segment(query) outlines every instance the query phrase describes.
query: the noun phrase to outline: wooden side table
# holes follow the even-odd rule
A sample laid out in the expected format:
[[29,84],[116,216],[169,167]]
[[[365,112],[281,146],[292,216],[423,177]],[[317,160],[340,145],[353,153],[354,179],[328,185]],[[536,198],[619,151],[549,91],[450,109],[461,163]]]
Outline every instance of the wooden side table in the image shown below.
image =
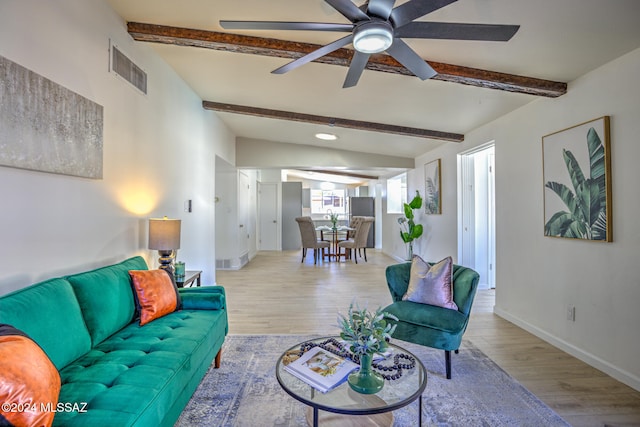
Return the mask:
[[201,285],[201,275],[202,271],[185,271],[185,275],[182,281],[175,280],[177,285],[179,288],[186,287],[193,287],[195,281],[195,286],[200,287]]

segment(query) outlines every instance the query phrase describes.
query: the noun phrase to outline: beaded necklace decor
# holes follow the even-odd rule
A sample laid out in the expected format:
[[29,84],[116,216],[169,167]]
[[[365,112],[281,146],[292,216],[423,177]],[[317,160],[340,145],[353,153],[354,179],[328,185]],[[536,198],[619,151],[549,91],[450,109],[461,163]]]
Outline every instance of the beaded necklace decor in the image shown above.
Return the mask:
[[[372,367],[378,370],[380,375],[387,380],[398,380],[402,375],[404,370],[409,370],[414,368],[416,364],[416,359],[412,356],[402,353],[394,355],[392,365],[386,361],[373,362]],[[344,345],[334,338],[330,338],[319,343],[309,341],[301,344],[297,356],[301,356],[306,352],[314,347],[318,347],[344,358],[350,359],[355,363],[360,363],[360,359],[358,355],[351,353]],[[402,359],[407,362],[401,362]]]

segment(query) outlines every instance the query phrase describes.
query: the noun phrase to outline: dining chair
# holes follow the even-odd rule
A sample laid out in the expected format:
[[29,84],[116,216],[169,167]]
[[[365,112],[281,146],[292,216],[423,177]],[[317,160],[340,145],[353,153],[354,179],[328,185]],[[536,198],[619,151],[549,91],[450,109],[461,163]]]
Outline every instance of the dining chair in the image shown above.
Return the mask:
[[353,237],[338,243],[338,248],[348,249],[349,258],[353,253],[353,259],[357,265],[358,250],[361,249],[363,250],[365,262],[367,262],[366,251],[367,239],[371,225],[374,221],[374,217],[354,217],[354,219],[359,218],[356,224],[356,229]]
[[355,232],[357,229],[358,225],[362,222],[363,216],[353,216],[349,224],[349,228],[350,228],[354,229],[347,232],[347,239],[356,237],[355,236]]
[[318,239],[314,223],[311,217],[299,217],[295,218],[299,226],[302,244],[302,261],[303,263],[307,253],[307,249],[309,248],[313,249],[314,257],[314,264],[317,264],[318,259],[320,259],[322,251],[329,248],[331,243],[330,242]]
[[362,220],[363,216],[352,216],[350,222],[347,227],[348,227],[346,234],[343,239],[338,239],[338,243],[339,242],[347,240],[352,239],[355,237],[355,233],[359,224]]

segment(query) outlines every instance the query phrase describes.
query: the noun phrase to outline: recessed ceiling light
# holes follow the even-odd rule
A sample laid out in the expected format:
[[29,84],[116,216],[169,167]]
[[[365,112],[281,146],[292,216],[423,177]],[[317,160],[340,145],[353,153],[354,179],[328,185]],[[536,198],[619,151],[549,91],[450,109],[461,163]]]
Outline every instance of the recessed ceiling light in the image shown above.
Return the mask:
[[327,133],[317,133],[316,132],[315,137],[322,140],[333,141],[338,139],[338,137],[336,135]]

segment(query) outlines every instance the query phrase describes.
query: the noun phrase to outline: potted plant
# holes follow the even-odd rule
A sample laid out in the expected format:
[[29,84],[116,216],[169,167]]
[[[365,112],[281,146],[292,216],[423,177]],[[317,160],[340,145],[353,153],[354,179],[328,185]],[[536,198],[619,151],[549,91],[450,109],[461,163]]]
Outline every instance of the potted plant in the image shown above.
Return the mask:
[[373,312],[355,307],[351,302],[347,316],[340,314],[338,320],[341,331],[340,336],[348,345],[351,352],[360,364],[360,370],[348,376],[348,382],[352,389],[365,394],[372,394],[378,392],[384,386],[384,377],[372,370],[373,355],[386,351],[388,341],[395,330],[396,324],[387,323],[386,319],[398,320],[395,316],[383,311],[380,307]]
[[408,244],[408,250],[407,252],[408,260],[411,260],[413,256],[413,241],[418,238],[423,234],[423,226],[420,224],[415,224],[414,220],[415,216],[413,210],[422,208],[422,199],[418,191],[416,189],[416,194],[410,203],[404,203],[404,217],[398,218],[398,222],[401,228],[400,234],[404,243]]

